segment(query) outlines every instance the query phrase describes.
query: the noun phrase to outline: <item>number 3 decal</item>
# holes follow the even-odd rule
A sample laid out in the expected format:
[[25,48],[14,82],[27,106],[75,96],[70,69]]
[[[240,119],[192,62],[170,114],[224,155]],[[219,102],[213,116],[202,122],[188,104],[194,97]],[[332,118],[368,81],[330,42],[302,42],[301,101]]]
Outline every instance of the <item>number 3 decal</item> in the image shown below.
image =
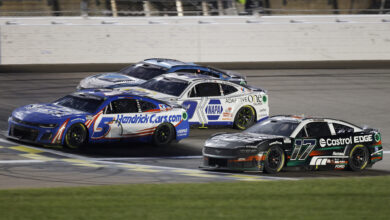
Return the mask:
[[292,154],[290,160],[305,160],[309,155],[316,145],[316,139],[296,139],[294,145],[294,149]]

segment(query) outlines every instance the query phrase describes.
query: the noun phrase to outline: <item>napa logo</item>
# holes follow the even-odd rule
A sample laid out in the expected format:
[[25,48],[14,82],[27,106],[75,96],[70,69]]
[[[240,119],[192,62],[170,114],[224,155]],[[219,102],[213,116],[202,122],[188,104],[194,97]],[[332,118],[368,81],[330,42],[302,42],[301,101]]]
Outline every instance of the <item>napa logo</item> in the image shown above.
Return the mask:
[[218,120],[223,111],[223,108],[221,104],[220,100],[210,100],[208,104],[205,109],[205,113],[206,113],[208,120]]

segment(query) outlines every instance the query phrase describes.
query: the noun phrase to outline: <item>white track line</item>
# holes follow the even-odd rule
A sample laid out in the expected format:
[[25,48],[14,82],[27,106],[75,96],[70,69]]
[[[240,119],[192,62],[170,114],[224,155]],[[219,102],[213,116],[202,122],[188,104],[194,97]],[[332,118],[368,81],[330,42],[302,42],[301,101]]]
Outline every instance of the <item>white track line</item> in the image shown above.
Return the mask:
[[114,158],[89,158],[98,161],[103,161],[108,160],[112,161],[125,160],[147,160],[164,159],[199,159],[204,158],[201,156],[163,156],[159,157],[132,157]]
[[384,154],[390,154],[390,151],[383,151]]
[[[210,171],[201,170],[197,169],[179,168],[172,167],[158,166],[152,165],[134,164],[130,164],[133,166],[138,166],[141,168],[154,168],[162,170],[179,170],[192,172],[194,171],[203,173],[208,174],[213,174],[218,176],[219,177],[231,179],[231,177],[229,177],[222,174],[232,174],[230,173],[225,173]],[[258,177],[266,179],[285,180],[299,180],[299,178],[281,177],[264,176],[260,176]],[[96,162],[104,164],[113,165],[129,165],[129,163],[112,162],[108,161],[94,161]],[[243,178],[247,177],[249,178],[253,177],[253,175],[239,174],[236,175],[239,176]]]
[[0,164],[17,164],[32,163],[43,163],[46,161],[36,160],[0,160]]
[[14,144],[16,143],[3,138],[0,138],[0,141],[4,143],[13,144]]

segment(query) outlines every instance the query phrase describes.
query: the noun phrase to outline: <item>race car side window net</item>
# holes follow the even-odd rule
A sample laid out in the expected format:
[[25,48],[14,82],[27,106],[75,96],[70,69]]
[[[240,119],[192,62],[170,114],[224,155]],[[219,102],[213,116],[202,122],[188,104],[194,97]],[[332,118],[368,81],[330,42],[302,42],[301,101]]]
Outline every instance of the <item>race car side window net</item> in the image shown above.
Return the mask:
[[331,136],[331,134],[328,123],[326,122],[312,122],[306,125],[306,126],[309,137],[320,137]]
[[215,83],[201,83],[195,86],[197,92],[196,96],[190,96],[193,97],[202,97],[217,96],[221,96],[221,89],[219,84]]
[[222,89],[223,93],[224,96],[225,94],[225,96],[233,93],[239,90],[236,89],[236,88],[230,85],[225,84],[221,84]]
[[136,100],[132,99],[121,99],[113,101],[109,104],[109,107],[111,108],[107,109],[106,114],[126,113],[134,113],[139,112]]

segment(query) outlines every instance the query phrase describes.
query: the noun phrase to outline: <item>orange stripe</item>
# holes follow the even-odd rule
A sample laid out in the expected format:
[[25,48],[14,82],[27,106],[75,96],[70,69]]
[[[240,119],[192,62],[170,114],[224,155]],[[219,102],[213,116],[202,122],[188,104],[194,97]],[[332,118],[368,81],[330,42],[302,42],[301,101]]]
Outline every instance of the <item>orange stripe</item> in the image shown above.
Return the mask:
[[261,157],[257,155],[253,156],[250,156],[246,158],[244,159],[246,160],[229,160],[232,162],[246,162],[255,160],[257,161],[264,160],[265,158],[264,154],[262,157]]
[[373,160],[377,160],[375,159],[381,160],[383,158],[381,157],[374,157],[370,159]]
[[176,127],[180,124],[182,124],[180,123],[184,120],[182,120],[176,125],[174,126]]
[[325,154],[324,152],[320,151],[312,151],[309,156],[317,156]]
[[152,109],[148,110],[143,112],[158,112],[162,110],[159,109]]

